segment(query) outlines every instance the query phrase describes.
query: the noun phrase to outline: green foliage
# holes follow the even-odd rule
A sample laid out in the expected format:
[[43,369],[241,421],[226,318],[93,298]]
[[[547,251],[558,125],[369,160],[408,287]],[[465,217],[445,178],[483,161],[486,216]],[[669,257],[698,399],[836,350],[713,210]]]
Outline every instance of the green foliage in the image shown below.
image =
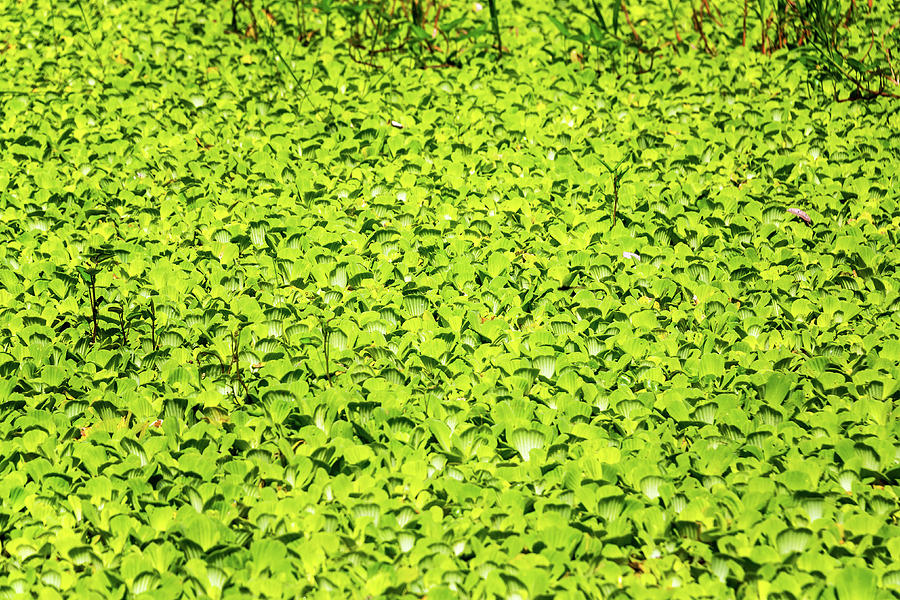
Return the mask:
[[[814,79],[824,91],[826,83],[830,83],[836,98],[840,88],[849,86],[852,90],[846,99],[870,99],[878,97],[900,98],[900,83],[893,65],[893,56],[900,40],[896,33],[897,23],[886,21],[869,6],[868,14],[862,13],[862,6],[858,10],[855,2],[846,3],[835,0],[806,0],[797,4],[791,17],[797,22],[795,28],[802,32],[803,39],[797,42],[798,60],[809,68]],[[899,7],[895,4],[890,14],[896,15]],[[879,43],[876,49],[876,36]]]
[[[634,73],[643,73],[652,69],[654,58],[672,52],[703,50],[710,55],[735,52],[738,45],[753,47],[762,54],[777,57],[772,67],[777,73],[798,64],[805,70],[808,91],[816,90],[843,101],[900,97],[900,82],[894,62],[900,42],[900,29],[896,20],[898,6],[895,1],[865,5],[855,0],[745,0],[741,2],[721,2],[702,0],[699,4],[667,0],[663,3],[592,2],[588,11],[584,2],[557,0],[557,10],[548,15],[548,20],[568,39],[580,45],[581,55],[572,50],[572,59],[604,69],[610,66],[619,73],[621,63],[631,63]],[[624,15],[631,30],[631,36],[619,33],[619,15]],[[586,62],[591,54],[595,63]],[[612,27],[605,15],[611,15]]]
[[[283,65],[284,59],[273,40],[301,42],[304,46],[320,46],[320,38],[331,38],[339,41],[347,48],[347,55],[354,62],[372,68],[382,68],[391,62],[412,60],[414,65],[421,68],[441,68],[459,65],[463,53],[486,48],[479,40],[489,33],[487,21],[470,8],[460,10],[460,4],[437,0],[327,0],[316,3],[299,0],[288,3],[283,2],[263,8],[255,7],[252,0],[233,0],[230,5],[230,32],[255,40],[265,38]],[[499,10],[494,0],[488,0],[490,26],[498,51],[502,55]]]
[[[340,12],[298,4],[311,36],[279,36],[295,6],[257,13],[258,40],[232,32],[228,5],[36,2],[0,6],[0,426],[0,596],[51,598],[369,598],[890,598],[900,589],[900,545],[897,527],[900,340],[898,114],[884,99],[817,107],[800,100],[806,72],[792,66],[776,78],[770,57],[743,48],[703,59],[686,52],[656,58],[666,77],[569,63],[570,43],[549,20],[554,6],[512,4],[502,13],[503,62],[488,44],[452,69],[410,69],[431,59],[425,40],[377,72],[346,57],[352,21]],[[621,37],[626,14],[598,1],[591,17]],[[472,5],[448,8],[479,22],[490,41],[489,16]],[[639,28],[667,6],[660,2],[628,14]]]

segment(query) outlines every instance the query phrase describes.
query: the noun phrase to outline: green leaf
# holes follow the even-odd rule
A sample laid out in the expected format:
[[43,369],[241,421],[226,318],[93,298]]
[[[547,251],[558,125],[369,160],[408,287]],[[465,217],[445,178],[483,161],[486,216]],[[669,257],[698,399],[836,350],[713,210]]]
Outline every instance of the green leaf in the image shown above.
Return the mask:
[[793,381],[791,377],[782,373],[772,373],[763,387],[762,396],[763,402],[768,405],[776,407],[783,405],[788,394],[793,386]]
[[847,567],[842,569],[836,574],[834,582],[837,593],[838,600],[863,600],[876,597],[877,587],[877,577],[874,572],[868,569],[860,567]]
[[524,461],[528,462],[533,451],[544,447],[545,441],[544,435],[539,431],[520,428],[515,430],[509,435],[508,440],[509,444],[518,452]]
[[710,375],[716,377],[720,377],[725,376],[724,359],[721,355],[713,354],[706,354],[701,357],[699,367],[699,376],[702,377]]

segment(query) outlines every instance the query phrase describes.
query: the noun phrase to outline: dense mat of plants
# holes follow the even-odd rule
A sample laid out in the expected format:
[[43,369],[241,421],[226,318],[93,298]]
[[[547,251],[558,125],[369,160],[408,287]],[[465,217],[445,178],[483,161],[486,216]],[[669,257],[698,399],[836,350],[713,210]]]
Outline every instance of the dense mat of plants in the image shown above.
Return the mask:
[[[822,102],[802,66],[734,42],[727,52],[661,51],[649,72],[587,61],[535,2],[502,14],[503,58],[498,59],[485,7],[458,5],[459,64],[426,69],[434,48],[397,52],[374,68],[348,57],[349,22],[306,8],[312,36],[275,35],[292,6],[259,14],[259,35],[230,33],[228,4],[109,2],[59,5],[42,0],[0,6],[0,595],[11,598],[333,598],[892,598],[900,588],[900,528],[897,523],[900,284],[899,115],[891,102]],[[635,24],[649,27],[649,2]]]

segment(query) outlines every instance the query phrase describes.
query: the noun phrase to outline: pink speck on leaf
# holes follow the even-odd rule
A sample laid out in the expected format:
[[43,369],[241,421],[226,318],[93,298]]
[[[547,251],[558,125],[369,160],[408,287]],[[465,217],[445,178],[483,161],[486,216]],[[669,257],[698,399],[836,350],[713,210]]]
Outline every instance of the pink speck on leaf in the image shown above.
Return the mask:
[[802,220],[807,224],[811,224],[811,219],[809,215],[804,211],[800,209],[796,208],[788,208],[787,211],[792,214],[798,217]]
[[626,251],[622,253],[623,258],[628,258],[638,260],[640,260],[640,256],[638,254],[631,252]]

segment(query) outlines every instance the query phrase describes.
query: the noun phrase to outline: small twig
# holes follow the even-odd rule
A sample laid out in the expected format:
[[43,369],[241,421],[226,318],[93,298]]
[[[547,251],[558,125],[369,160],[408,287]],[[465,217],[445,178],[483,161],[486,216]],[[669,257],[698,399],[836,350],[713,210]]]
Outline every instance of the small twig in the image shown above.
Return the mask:
[[89,287],[89,298],[91,306],[92,324],[92,345],[96,343],[99,330],[98,319],[98,313],[96,289],[96,274],[93,270],[89,272],[89,279],[88,283]]
[[674,5],[672,4],[672,0],[669,0],[668,4],[669,4],[671,18],[676,39],[676,41],[680,44],[682,43],[682,39],[678,28]]
[[[370,48],[370,55],[376,44],[381,34],[381,23],[383,18],[381,14],[379,14],[379,19],[377,23],[370,13],[366,13],[373,26],[375,30],[371,37],[372,37],[372,42]],[[363,20],[363,28],[365,22]]]
[[[892,58],[890,50],[885,45],[885,37],[900,25],[900,20],[899,20],[891,26],[881,37],[881,46],[887,60],[888,65],[890,69],[892,82],[896,85],[898,85],[898,79],[892,63]],[[871,0],[869,1],[869,8],[871,12]]]
[[614,174],[613,180],[614,198],[614,202],[612,216],[612,226],[614,229],[616,222],[617,215],[618,195],[618,176]]
[[124,307],[120,307],[119,314],[120,327],[121,331],[122,339],[122,345],[123,347],[127,346],[127,335],[126,326],[124,318]]
[[323,348],[325,363],[326,378],[330,386],[331,384],[330,364],[329,353],[329,334],[326,321],[323,318],[320,322],[322,330],[323,340]]
[[306,33],[305,4],[302,8],[300,0],[294,0],[297,16],[298,39],[305,37]]
[[763,55],[770,54],[767,52],[768,32],[769,28],[774,17],[771,15],[762,22],[761,40],[762,48],[761,50]]
[[692,9],[692,20],[695,30],[699,33],[704,44],[704,48],[708,54],[713,55],[715,54],[715,50],[711,47],[703,28],[703,18],[701,13],[695,9]]
[[747,19],[748,5],[749,0],[744,0],[743,18],[742,39],[742,46],[746,46]]
[[[723,26],[722,15],[721,11],[719,10],[717,6],[713,6],[708,0],[703,0],[703,2],[709,15],[717,25],[721,27]],[[711,8],[714,8],[716,13],[718,14],[718,18],[713,14]]]
[[489,10],[498,52],[498,57],[502,58],[503,50],[501,35],[499,27],[499,17],[496,5],[496,0],[488,0]]
[[873,30],[869,33],[871,33],[871,38],[870,43],[865,53],[860,61],[861,62],[865,62],[868,58],[870,52],[873,46],[875,41],[874,30]]
[[83,20],[85,24],[88,29],[89,37],[90,41],[95,53],[99,54],[94,37],[93,30],[89,22],[81,0],[78,0],[78,4]]
[[837,82],[835,82],[835,100],[838,102],[843,102],[861,100],[870,100],[877,97],[896,98],[900,98],[900,95],[884,90],[883,86],[877,90],[872,89],[861,81],[852,75],[832,58],[830,54],[822,54],[830,64],[833,70],[855,85],[856,89],[846,98],[840,99],[837,94]]
[[[383,53],[389,53],[398,51],[402,49],[408,39],[403,41],[404,42],[397,46],[393,47],[386,47],[379,49],[370,51],[371,55]],[[362,46],[353,46],[360,49]]]
[[631,19],[630,14],[624,1],[621,2],[621,9],[625,16],[626,21],[630,28],[634,39],[636,43],[641,44],[641,40]]
[[617,215],[618,197],[619,182],[621,178],[630,168],[630,167],[620,172],[620,168],[631,155],[631,152],[621,159],[615,167],[611,167],[602,159],[598,158],[599,162],[603,165],[613,178],[613,196],[614,201],[612,215],[612,227],[615,227]]
[[220,364],[221,371],[220,375],[230,373],[231,365],[226,365],[222,358],[217,351],[211,350],[203,350],[197,353],[197,360],[198,364],[202,357],[211,356],[218,360]]
[[151,334],[152,350],[150,351],[155,351],[157,348],[156,333],[156,326],[155,303],[151,297],[150,304],[151,326]]
[[250,35],[254,40],[258,38],[259,28],[258,23],[252,4],[252,0],[243,0],[243,3],[247,9],[249,13],[251,18],[251,22],[246,31],[252,31],[252,35]]
[[640,52],[635,55],[635,69],[634,73],[637,75],[645,74],[653,70],[653,64],[655,56],[655,50],[651,50],[649,54],[650,58],[650,62],[648,68],[644,69],[639,68],[638,63],[638,57]]
[[[239,360],[239,356],[238,341],[239,331],[232,332],[232,363],[235,367],[235,377],[245,392],[245,396],[249,396],[249,390],[243,379],[241,372]],[[235,392],[235,399],[237,399],[237,395]],[[234,390],[233,385],[231,390]]]
[[382,69],[382,67],[372,62],[362,60],[355,57],[351,51],[348,51],[348,54],[353,62],[376,69]]

